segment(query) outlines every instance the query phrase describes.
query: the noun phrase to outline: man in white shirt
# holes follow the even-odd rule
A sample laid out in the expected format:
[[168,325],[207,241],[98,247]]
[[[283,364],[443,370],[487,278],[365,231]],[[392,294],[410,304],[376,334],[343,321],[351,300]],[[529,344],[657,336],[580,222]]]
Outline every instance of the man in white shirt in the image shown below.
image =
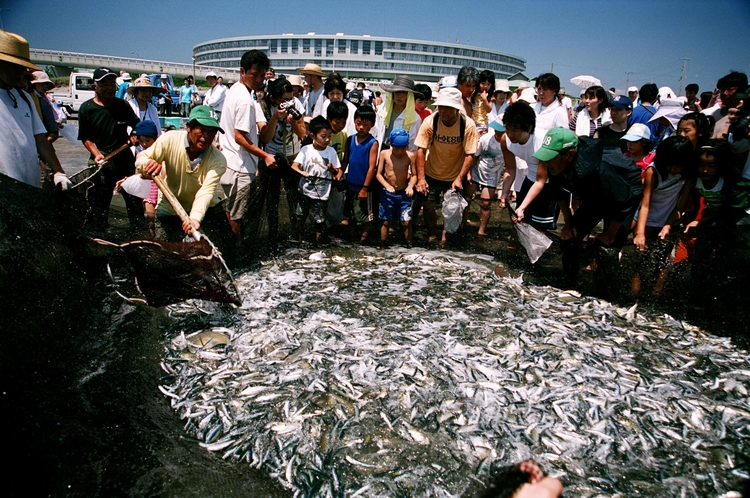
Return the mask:
[[263,151],[258,145],[258,122],[266,122],[263,113],[258,111],[252,92],[263,86],[265,72],[270,65],[268,57],[261,50],[251,50],[242,55],[240,67],[240,78],[226,93],[220,121],[221,128],[225,131],[218,139],[227,162],[227,169],[221,179],[221,183],[227,197],[226,210],[233,231],[240,241],[242,236],[242,220],[248,209],[248,189],[257,176],[259,158],[263,160],[268,168],[276,168],[276,162],[274,156]]
[[220,118],[226,94],[226,87],[218,84],[218,76],[215,72],[211,71],[206,74],[206,79],[210,87],[204,96],[203,104],[209,106],[215,111],[216,115]]
[[305,115],[309,117],[316,117],[323,114],[323,106],[326,99],[324,92],[324,84],[323,80],[326,76],[318,64],[308,63],[303,67],[296,70],[303,75],[308,87],[308,93],[306,99],[306,110]]
[[536,89],[538,102],[533,106],[536,116],[536,132],[539,136],[543,136],[550,129],[557,127],[567,127],[569,123],[568,114],[559,101],[557,97],[560,87],[560,80],[554,73],[545,73],[538,76],[536,80]]
[[30,95],[19,88],[25,85],[24,79],[29,69],[41,70],[30,62],[29,43],[19,35],[0,30],[0,129],[4,138],[0,144],[0,173],[32,186],[39,187],[41,182],[39,157],[51,167],[54,173],[54,183],[66,190],[71,184],[63,169],[52,145],[46,138],[46,131]]

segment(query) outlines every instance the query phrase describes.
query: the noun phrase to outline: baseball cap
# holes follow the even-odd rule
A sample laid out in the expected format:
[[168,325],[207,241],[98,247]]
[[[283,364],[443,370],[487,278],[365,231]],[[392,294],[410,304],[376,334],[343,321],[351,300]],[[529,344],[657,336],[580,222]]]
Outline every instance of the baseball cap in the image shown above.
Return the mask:
[[628,129],[626,134],[620,139],[630,141],[638,141],[642,139],[651,140],[651,132],[649,128],[646,124],[640,123],[635,123]]
[[224,131],[219,124],[216,113],[213,109],[205,105],[201,105],[193,108],[189,116],[189,122],[195,120],[202,125],[209,127],[217,128],[222,134]]
[[99,82],[105,78],[111,76],[117,77],[117,74],[112,71],[108,68],[104,67],[99,67],[101,68],[96,69],[93,74],[93,78],[95,82]]
[[627,90],[629,92],[637,92],[639,91],[638,87],[634,86],[630,86]]
[[542,146],[533,154],[533,157],[541,161],[549,161],[555,158],[562,151],[573,147],[577,147],[578,143],[578,137],[569,129],[559,127],[551,129],[547,132],[542,142]]
[[632,100],[628,97],[623,95],[618,95],[612,99],[609,103],[609,107],[614,107],[618,109],[627,109],[629,110],[633,108],[633,104]]
[[136,136],[143,136],[155,138],[158,136],[158,133],[156,125],[153,121],[145,120],[140,122],[136,124],[135,131]]
[[507,129],[506,128],[502,123],[500,119],[499,118],[489,123],[489,127],[496,131],[503,132]]
[[409,143],[409,136],[407,131],[401,128],[397,128],[392,130],[389,136],[389,142],[392,147],[407,147]]
[[218,77],[218,76],[214,71],[210,71],[206,73],[206,77]]

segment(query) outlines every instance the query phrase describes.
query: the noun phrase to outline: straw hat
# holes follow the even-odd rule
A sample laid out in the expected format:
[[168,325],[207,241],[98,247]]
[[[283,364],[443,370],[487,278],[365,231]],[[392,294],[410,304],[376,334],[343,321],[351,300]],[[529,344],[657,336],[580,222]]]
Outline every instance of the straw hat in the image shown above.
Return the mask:
[[37,71],[42,70],[37,66],[30,62],[30,53],[28,41],[22,37],[16,34],[0,30],[0,60],[10,62]]
[[303,87],[303,83],[301,78],[297,75],[289,75],[287,76],[287,80],[293,87],[296,86]]
[[324,73],[319,65],[312,63],[307,63],[303,68],[297,68],[298,73],[314,75],[322,77],[326,77],[328,76]]
[[157,86],[152,85],[148,78],[138,78],[132,85],[127,88],[127,92],[131,95],[134,95],[137,90],[142,89],[152,89],[155,94],[163,90],[162,88]]

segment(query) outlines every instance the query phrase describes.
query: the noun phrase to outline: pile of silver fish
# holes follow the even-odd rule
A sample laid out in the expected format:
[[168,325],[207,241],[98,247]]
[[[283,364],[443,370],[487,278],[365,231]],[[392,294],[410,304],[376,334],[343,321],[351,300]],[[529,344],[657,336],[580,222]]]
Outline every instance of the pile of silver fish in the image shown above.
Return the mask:
[[185,431],[209,452],[259,468],[300,497],[445,497],[474,496],[500,467],[533,457],[550,474],[561,479],[570,496],[735,496],[749,475],[750,406],[748,396],[750,358],[727,338],[713,336],[669,316],[615,305],[570,291],[525,285],[520,278],[496,277],[491,257],[419,250],[339,247],[311,254],[297,249],[236,278],[245,304],[237,309],[194,301],[169,307],[175,321],[161,366],[166,373],[161,389],[185,423]]

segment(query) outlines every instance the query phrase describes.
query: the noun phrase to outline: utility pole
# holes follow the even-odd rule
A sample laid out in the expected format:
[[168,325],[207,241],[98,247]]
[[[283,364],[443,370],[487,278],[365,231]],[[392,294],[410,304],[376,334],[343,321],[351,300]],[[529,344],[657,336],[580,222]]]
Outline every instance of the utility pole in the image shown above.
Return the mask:
[[626,92],[629,87],[629,76],[633,73],[631,72],[626,72],[626,84],[625,86]]
[[554,63],[555,62],[551,63],[551,68],[550,73],[554,73]]
[[691,59],[687,58],[683,58],[683,63],[682,72],[680,80],[678,95],[682,95],[683,82],[685,79],[685,75],[688,61]]

